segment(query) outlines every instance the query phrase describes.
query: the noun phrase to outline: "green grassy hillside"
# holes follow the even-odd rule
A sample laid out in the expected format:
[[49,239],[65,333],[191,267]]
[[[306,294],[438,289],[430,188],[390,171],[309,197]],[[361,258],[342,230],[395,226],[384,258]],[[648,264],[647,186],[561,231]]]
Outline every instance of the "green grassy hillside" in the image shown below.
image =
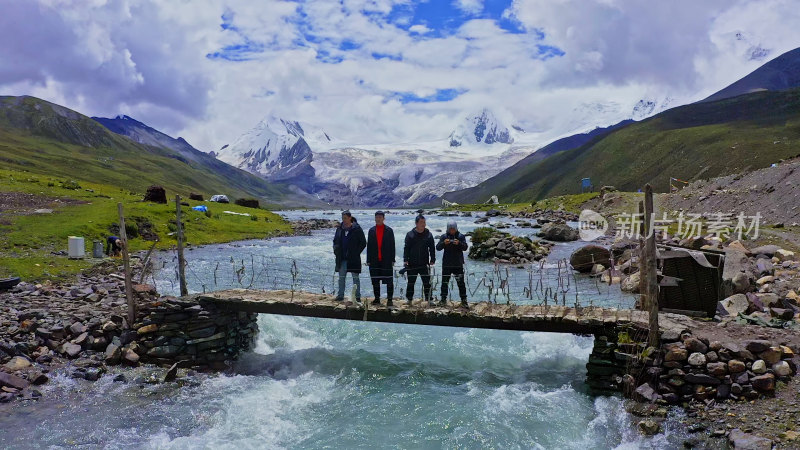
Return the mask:
[[[69,235],[85,237],[87,254],[91,253],[92,240],[104,241],[111,233],[112,226],[118,223],[117,202],[123,202],[127,227],[137,229],[129,236],[131,251],[150,249],[153,242],[138,234],[138,230],[147,228],[158,236],[157,249],[167,249],[176,246],[175,207],[174,202],[164,205],[141,201],[141,196],[115,186],[81,181],[76,184],[67,179],[37,175],[27,172],[0,169],[0,195],[31,194],[24,203],[42,203],[35,206],[22,205],[0,210],[0,277],[15,275],[28,280],[58,279],[77,272],[91,264],[89,260],[72,260],[52,253],[66,250]],[[260,238],[291,233],[291,226],[278,215],[262,209],[245,208],[236,205],[189,201],[191,206],[205,204],[211,212],[207,214],[184,207],[183,212],[186,240],[189,245],[198,245],[239,240]],[[53,213],[37,214],[32,210],[45,207]],[[228,214],[223,211],[246,213],[250,216]]]
[[250,197],[260,198],[265,204],[280,204],[294,195],[285,186],[268,182],[244,171],[227,166],[220,162],[212,161],[225,169],[201,162],[189,161],[170,149],[142,145],[110,131],[95,121],[72,110],[32,97],[0,97],[0,161],[5,168],[20,169],[43,175],[70,178],[121,187],[131,191],[142,192],[151,184],[163,185],[171,194],[178,193],[187,195],[191,192],[198,192],[208,196],[219,193],[226,194],[233,198]]
[[671,109],[644,121],[628,125],[594,141],[529,164],[518,164],[473,188],[443,195],[445,199],[467,204],[496,194],[504,203],[527,202],[559,195],[580,193],[580,179],[590,177],[595,187],[609,184],[626,191],[636,191],[649,182],[656,191],[668,192],[670,177],[686,180],[707,178],[765,167],[779,160],[800,154],[800,89],[778,92],[760,92],[715,102],[699,103]]

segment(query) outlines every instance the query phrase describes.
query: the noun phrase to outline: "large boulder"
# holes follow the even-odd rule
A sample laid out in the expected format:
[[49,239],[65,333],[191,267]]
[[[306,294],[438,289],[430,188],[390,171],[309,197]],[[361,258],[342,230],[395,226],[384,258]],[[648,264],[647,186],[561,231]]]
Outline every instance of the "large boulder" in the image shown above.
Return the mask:
[[725,261],[722,275],[723,283],[723,295],[728,296],[740,293],[744,293],[752,290],[759,273],[757,268],[752,260],[744,252],[730,248],[725,251]]
[[621,283],[620,288],[623,292],[634,293],[640,293],[640,272],[636,272],[632,274],[623,278]]
[[772,440],[747,433],[746,433],[737,428],[732,430],[729,435],[729,442],[734,449],[759,450],[770,450],[772,447]]
[[166,190],[161,186],[153,185],[148,187],[145,195],[143,200],[147,202],[151,202],[155,203],[166,204],[167,203]]
[[197,201],[204,201],[204,198],[202,194],[196,193],[190,193],[190,197],[189,195],[190,200]]
[[579,231],[576,229],[571,227],[565,223],[559,223],[552,222],[544,224],[537,236],[552,241],[564,242],[577,240],[579,236]]
[[766,245],[762,246],[756,247],[749,251],[754,255],[764,255],[770,258],[774,256],[776,252],[781,248],[776,245]]
[[570,265],[576,270],[582,273],[588,273],[591,271],[595,264],[601,264],[605,266],[610,266],[610,251],[603,247],[591,244],[582,247],[574,251],[570,257]]
[[255,209],[259,208],[259,200],[257,199],[251,199],[241,198],[236,200],[235,199],[235,204],[241,206],[249,208],[255,208]]
[[742,294],[735,294],[719,302],[719,306],[718,311],[723,315],[727,315],[735,317],[740,313],[745,314],[748,310],[750,304],[746,295]]

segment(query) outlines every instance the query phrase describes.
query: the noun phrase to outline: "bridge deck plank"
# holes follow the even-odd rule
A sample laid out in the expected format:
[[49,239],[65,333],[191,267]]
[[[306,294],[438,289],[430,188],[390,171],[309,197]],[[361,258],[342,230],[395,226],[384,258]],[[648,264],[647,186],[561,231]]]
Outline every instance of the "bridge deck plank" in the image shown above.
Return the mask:
[[[614,308],[588,307],[578,308],[554,305],[509,305],[484,302],[470,304],[469,311],[459,307],[455,302],[443,307],[431,307],[418,299],[411,305],[399,300],[393,308],[368,306],[365,319],[364,307],[345,302],[338,302],[332,295],[284,291],[260,291],[235,289],[208,294],[198,294],[193,297],[202,302],[211,302],[220,307],[250,312],[347,320],[361,320],[391,323],[533,331],[541,331],[584,334],[592,334],[604,331],[621,324],[630,323],[638,328],[647,329],[648,320],[647,311],[629,310]],[[683,319],[668,317],[661,322],[671,328],[687,326]]]

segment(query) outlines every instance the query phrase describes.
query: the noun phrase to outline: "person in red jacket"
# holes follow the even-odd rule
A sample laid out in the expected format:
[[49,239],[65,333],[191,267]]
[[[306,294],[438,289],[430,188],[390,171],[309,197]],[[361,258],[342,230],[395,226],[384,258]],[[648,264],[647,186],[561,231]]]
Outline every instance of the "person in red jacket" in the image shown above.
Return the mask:
[[382,210],[375,213],[375,226],[368,231],[367,256],[367,260],[375,298],[372,305],[380,305],[380,286],[382,283],[387,285],[387,306],[393,306],[393,265],[395,261],[395,238],[392,228],[384,224],[385,214]]

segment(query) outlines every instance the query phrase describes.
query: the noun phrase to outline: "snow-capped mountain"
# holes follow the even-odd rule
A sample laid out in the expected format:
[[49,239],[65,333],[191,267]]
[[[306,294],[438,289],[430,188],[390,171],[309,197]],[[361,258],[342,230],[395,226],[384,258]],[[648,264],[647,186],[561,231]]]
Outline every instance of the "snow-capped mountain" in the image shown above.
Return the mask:
[[650,97],[639,100],[634,106],[630,118],[639,121],[657,114],[674,106],[675,101],[672,97],[666,96],[661,97]]
[[[501,123],[493,113],[487,109],[483,109],[480,113],[465,118],[449,136],[449,143],[451,147],[456,147],[469,144],[477,144],[481,143],[486,144],[511,144],[515,141],[508,127]],[[515,127],[514,130],[522,131],[520,127]]]
[[300,180],[314,175],[311,163],[313,157],[312,148],[320,148],[329,146],[332,140],[325,132],[310,126],[302,125],[298,122],[271,116],[262,121],[231,144],[223,147],[216,153],[217,158],[229,164],[274,181],[285,181]]
[[[450,190],[470,187],[508,167],[533,151],[536,147],[511,145],[515,135],[524,133],[520,127],[511,130],[500,122],[490,111],[484,110],[477,114],[466,117],[449,138],[431,142],[407,144],[343,145],[333,140],[322,130],[307,124],[272,116],[261,121],[252,129],[215,153],[220,160],[271,180],[284,182],[293,185],[327,203],[342,205],[396,207],[414,205],[430,201]],[[458,139],[459,145],[454,147],[453,141]]]
[[380,207],[414,206],[432,201],[447,192],[472,187],[494,176],[555,139],[590,131],[599,125],[618,122],[632,117],[643,118],[661,111],[668,104],[663,100],[645,100],[630,106],[612,102],[583,104],[566,117],[560,118],[542,131],[526,132],[512,121],[505,123],[488,109],[464,116],[454,127],[447,138],[433,141],[402,144],[369,144],[349,145],[332,140],[328,134],[314,126],[272,116],[261,121],[257,126],[217,152],[217,157],[223,161],[271,180],[286,182],[326,203],[343,206]]

